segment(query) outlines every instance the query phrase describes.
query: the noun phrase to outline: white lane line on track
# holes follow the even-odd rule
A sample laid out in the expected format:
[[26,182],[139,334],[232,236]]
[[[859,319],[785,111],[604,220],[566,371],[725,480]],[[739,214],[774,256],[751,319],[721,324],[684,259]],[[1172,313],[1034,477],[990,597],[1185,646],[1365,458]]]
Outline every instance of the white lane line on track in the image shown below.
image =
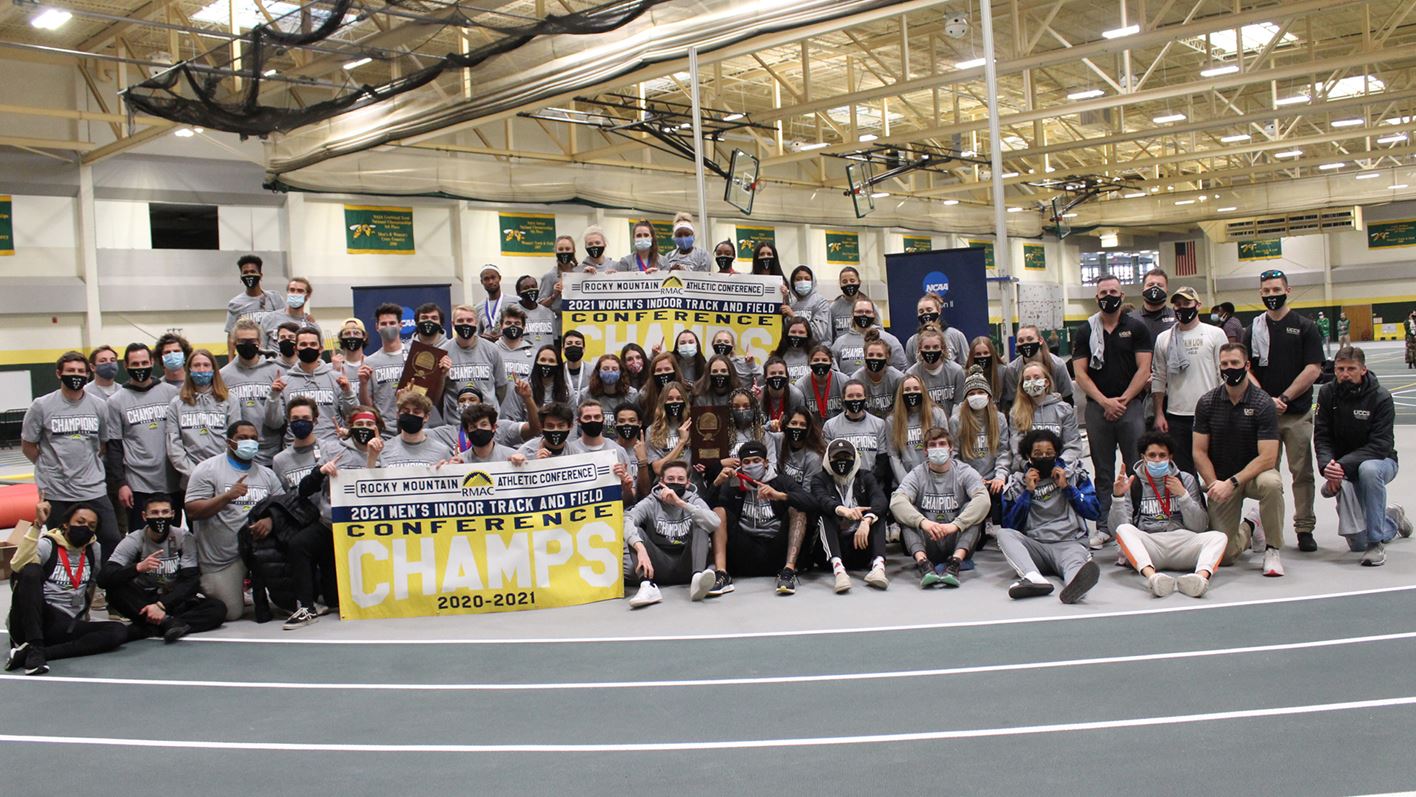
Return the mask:
[[342,645],[477,645],[614,643],[722,640],[858,634],[999,626],[1064,621],[1086,620],[1226,609],[1363,596],[1416,590],[1416,585],[1401,586],[1222,603],[1197,602],[1176,607],[1034,617],[829,629],[810,629],[725,633],[634,636],[459,639],[449,638],[371,639],[322,639],[287,635],[273,638],[249,638],[216,636],[201,634],[186,637],[182,644],[193,642],[251,644]]
[[47,683],[169,687],[282,690],[494,692],[747,686],[938,677],[1164,661],[1238,655],[1249,655],[1416,639],[1416,632],[1399,633],[1252,646],[1090,658],[883,672],[645,681],[533,683],[356,683],[258,682],[124,678],[106,677],[0,675],[0,680],[11,680],[41,686]]
[[271,751],[282,752],[437,753],[638,753],[856,745],[970,739],[1133,728],[1369,710],[1414,705],[1416,696],[1180,715],[1040,725],[830,737],[638,743],[538,744],[361,744],[250,742],[142,739],[4,734],[0,736],[0,743],[20,743],[186,749]]

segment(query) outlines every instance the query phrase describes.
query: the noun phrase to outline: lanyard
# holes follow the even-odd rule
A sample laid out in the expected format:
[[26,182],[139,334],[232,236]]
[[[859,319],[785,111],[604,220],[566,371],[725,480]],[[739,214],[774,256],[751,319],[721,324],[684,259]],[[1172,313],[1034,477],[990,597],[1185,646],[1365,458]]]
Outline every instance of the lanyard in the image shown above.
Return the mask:
[[649,266],[638,253],[635,254],[638,270],[641,272],[646,272]]
[[76,590],[80,589],[82,585],[84,573],[86,557],[81,550],[78,565],[76,569],[70,567],[70,562],[67,549],[61,546],[59,549],[59,555],[66,572],[68,574],[72,588]]
[[766,396],[766,403],[769,415],[769,420],[776,420],[780,419],[784,412],[788,391],[784,388],[783,394],[775,409],[772,406],[771,396]]
[[484,312],[486,316],[486,324],[488,329],[492,328],[495,323],[495,319],[499,314],[500,306],[504,297],[499,297],[494,306],[490,297],[484,304]]
[[[575,375],[572,389],[578,393],[583,389],[583,384],[586,377],[587,368],[582,364],[581,368]],[[568,366],[564,366],[568,386],[572,379],[572,374]]]
[[825,384],[821,390],[817,391],[817,379],[813,373],[811,383],[813,394],[817,404],[818,411],[824,421],[827,417],[827,413],[828,409],[827,404],[829,396],[832,374],[828,372],[825,382]]
[[1161,506],[1162,510],[1168,519],[1171,514],[1171,505],[1168,487],[1163,492],[1157,488],[1155,483],[1148,470],[1145,475],[1147,481]]

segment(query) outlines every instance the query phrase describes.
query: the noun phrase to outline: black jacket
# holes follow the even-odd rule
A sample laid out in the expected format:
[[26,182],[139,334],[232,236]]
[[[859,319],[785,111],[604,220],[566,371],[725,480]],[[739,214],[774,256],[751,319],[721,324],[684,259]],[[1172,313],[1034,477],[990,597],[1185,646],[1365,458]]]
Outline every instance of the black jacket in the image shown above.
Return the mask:
[[[273,600],[279,606],[291,607],[295,606],[295,580],[286,559],[285,551],[290,540],[310,525],[323,529],[317,508],[297,490],[270,496],[254,506],[248,516],[248,520],[238,533],[238,542],[241,556],[250,573],[255,618],[257,622],[266,622],[272,618],[270,604]],[[270,533],[262,539],[255,539],[250,530],[250,523],[268,517],[272,520]],[[307,477],[300,485],[314,481]]]
[[[822,522],[827,532],[839,535],[841,518],[835,514],[836,508],[842,505],[834,475],[825,471],[819,471],[812,476],[810,486],[811,494]],[[865,470],[858,470],[854,477],[852,489],[856,505],[875,514],[876,519],[872,527],[879,527],[888,520],[888,499],[872,472]]]
[[1376,459],[1398,459],[1394,438],[1394,404],[1390,393],[1380,385],[1372,374],[1368,373],[1353,395],[1343,395],[1338,392],[1339,383],[1333,382],[1323,386],[1318,393],[1314,438],[1319,470],[1335,459],[1342,468],[1347,480],[1355,482],[1361,462]]

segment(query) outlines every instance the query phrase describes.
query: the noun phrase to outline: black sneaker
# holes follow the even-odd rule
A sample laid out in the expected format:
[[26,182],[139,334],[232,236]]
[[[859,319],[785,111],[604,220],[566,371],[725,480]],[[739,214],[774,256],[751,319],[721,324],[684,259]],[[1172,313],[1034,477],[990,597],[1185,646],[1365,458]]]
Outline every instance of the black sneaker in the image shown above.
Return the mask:
[[49,668],[43,650],[39,648],[30,646],[27,652],[24,665],[24,671],[26,676],[42,675],[49,672]]
[[165,644],[170,644],[176,642],[191,631],[190,626],[180,621],[174,619],[165,630],[163,634],[163,639]]
[[30,648],[29,643],[23,643],[18,646],[11,649],[5,667],[5,671],[12,672],[20,669],[23,667]]
[[1312,532],[1297,532],[1298,548],[1301,552],[1314,552],[1318,550],[1318,546]]
[[1101,570],[1094,560],[1089,560],[1063,588],[1058,598],[1065,604],[1073,604],[1081,600],[1084,595],[1097,584]]
[[718,597],[733,592],[734,588],[731,577],[728,573],[722,570],[717,570],[713,587],[707,593],[707,597]]
[[915,560],[915,568],[920,577],[920,588],[927,589],[937,586],[940,582],[938,575],[935,572],[933,564],[926,560]]
[[1045,596],[1051,594],[1054,588],[1053,584],[1049,582],[1035,582],[1025,578],[1021,578],[1010,585],[1008,592],[1010,599],[1020,599]]
[[956,588],[960,585],[959,574],[961,563],[959,559],[951,556],[943,566],[943,572],[940,576],[941,581],[946,588]]
[[[776,592],[780,595],[791,595],[795,593],[798,585],[798,578],[795,570],[791,568],[785,568],[779,572],[776,582]],[[717,585],[715,580],[715,589]]]

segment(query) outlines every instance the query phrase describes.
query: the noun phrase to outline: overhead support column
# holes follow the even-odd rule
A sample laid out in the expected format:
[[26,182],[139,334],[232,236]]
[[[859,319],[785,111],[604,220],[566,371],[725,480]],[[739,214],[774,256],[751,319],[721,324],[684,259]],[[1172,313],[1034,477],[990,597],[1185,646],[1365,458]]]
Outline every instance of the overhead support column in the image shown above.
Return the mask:
[[81,164],[79,168],[79,186],[77,214],[77,231],[80,264],[83,276],[85,296],[85,321],[82,340],[84,348],[90,350],[99,344],[99,335],[102,328],[98,270],[96,254],[96,228],[93,178],[91,165]]
[[1015,320],[1013,286],[1011,278],[1010,247],[1006,223],[1007,212],[1002,174],[1003,162],[999,116],[996,60],[991,0],[980,0],[980,5],[985,61],[984,65],[988,108],[988,125],[990,141],[991,173],[990,178],[995,227],[994,257],[998,281],[1002,327],[1000,335],[1004,350],[1008,351]]
[[700,82],[698,52],[697,46],[689,49],[690,92],[694,145],[694,171],[697,191],[698,225],[702,229],[705,243],[710,236],[708,232],[710,228],[706,208],[706,194],[704,168],[704,148],[702,130],[702,115],[700,99]]

